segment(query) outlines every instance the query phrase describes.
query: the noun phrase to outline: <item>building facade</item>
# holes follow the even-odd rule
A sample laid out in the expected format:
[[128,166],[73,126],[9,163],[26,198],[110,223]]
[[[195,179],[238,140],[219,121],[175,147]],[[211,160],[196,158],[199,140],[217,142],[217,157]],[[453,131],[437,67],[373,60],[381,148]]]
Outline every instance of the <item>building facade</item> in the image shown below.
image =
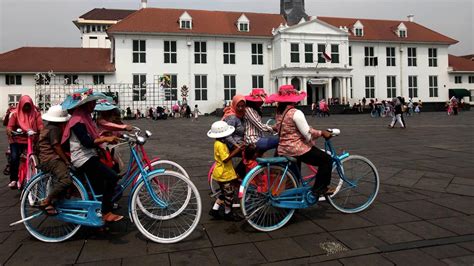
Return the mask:
[[[325,17],[312,17],[305,14],[303,1],[281,0],[281,14],[152,8],[143,8],[137,11],[129,10],[93,9],[74,22],[81,32],[83,54],[72,59],[66,52],[68,48],[49,48],[58,50],[60,60],[41,67],[27,67],[37,65],[28,54],[34,48],[22,48],[0,55],[0,84],[2,107],[9,103],[14,104],[20,94],[38,94],[37,87],[44,86],[34,79],[36,73],[53,71],[61,86],[101,86],[111,90],[117,88],[128,93],[120,102],[120,107],[130,106],[139,107],[158,105],[170,105],[182,100],[181,89],[184,85],[190,90],[186,101],[192,105],[198,104],[203,113],[210,113],[230,100],[236,94],[248,94],[252,88],[263,87],[270,93],[276,92],[280,85],[292,84],[298,89],[309,94],[303,105],[325,99],[341,104],[352,104],[362,99],[390,99],[397,96],[430,102],[445,102],[450,96],[450,90],[473,90],[474,74],[473,61],[448,55],[448,47],[457,41],[419,25],[412,16],[400,21]],[[161,82],[164,75],[170,76],[171,83],[164,89]],[[85,66],[80,69],[63,68],[67,64]],[[101,50],[102,57],[94,56],[95,50]],[[11,53],[19,55],[16,59],[12,59]],[[45,53],[38,47],[36,53]]]

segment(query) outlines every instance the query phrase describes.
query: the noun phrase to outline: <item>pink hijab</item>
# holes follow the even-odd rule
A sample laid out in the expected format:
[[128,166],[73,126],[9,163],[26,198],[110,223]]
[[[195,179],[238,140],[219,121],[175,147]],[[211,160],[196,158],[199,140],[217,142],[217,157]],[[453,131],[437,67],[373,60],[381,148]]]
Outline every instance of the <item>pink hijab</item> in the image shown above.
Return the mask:
[[[40,114],[37,109],[37,108],[33,103],[33,101],[30,96],[26,95],[23,95],[20,99],[18,106],[16,110],[17,114],[17,121],[20,128],[25,132],[31,129],[32,130],[37,131],[43,127],[42,123],[41,119],[38,119],[38,116],[40,116]],[[30,104],[31,108],[30,112],[27,113],[23,111],[23,106],[24,108],[25,104]],[[41,121],[40,125],[38,124],[38,120]]]
[[237,105],[242,101],[246,102],[245,100],[245,96],[241,95],[235,95],[232,99],[232,101],[231,106],[224,108],[224,114],[222,118],[222,120],[229,116],[234,115],[239,118],[243,118],[245,114],[245,109],[241,112],[237,112]]
[[75,108],[72,114],[71,118],[68,122],[64,130],[61,143],[64,143],[70,138],[71,134],[71,128],[76,125],[76,124],[81,123],[85,125],[88,133],[91,137],[92,139],[96,139],[99,136],[97,127],[93,121],[90,113],[86,111],[85,105],[82,105],[76,108]]

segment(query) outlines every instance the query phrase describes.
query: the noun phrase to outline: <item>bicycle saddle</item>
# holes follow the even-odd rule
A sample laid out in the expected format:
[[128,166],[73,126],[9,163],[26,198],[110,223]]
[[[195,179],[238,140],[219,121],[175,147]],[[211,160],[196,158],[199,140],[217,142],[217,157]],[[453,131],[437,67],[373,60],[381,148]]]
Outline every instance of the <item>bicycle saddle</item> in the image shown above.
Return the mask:
[[296,163],[297,161],[297,159],[293,157],[287,156],[282,156],[278,157],[274,157],[262,158],[258,158],[256,159],[258,163],[263,164],[274,164],[291,162]]

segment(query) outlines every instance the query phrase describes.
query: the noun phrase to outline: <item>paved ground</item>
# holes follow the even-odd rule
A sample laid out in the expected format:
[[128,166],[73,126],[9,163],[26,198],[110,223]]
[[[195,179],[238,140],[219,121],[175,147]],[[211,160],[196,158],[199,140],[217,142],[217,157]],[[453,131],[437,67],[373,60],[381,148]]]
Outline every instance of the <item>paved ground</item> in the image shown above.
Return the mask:
[[[207,172],[212,159],[212,141],[206,137],[206,132],[216,117],[205,117],[193,123],[189,120],[157,121],[141,120],[135,123],[141,127],[150,129],[155,133],[147,147],[151,154],[175,161],[184,166],[201,192],[203,207],[201,223],[190,237],[178,244],[166,245],[155,244],[144,239],[133,225],[126,221],[113,226],[107,234],[85,229],[70,241],[58,244],[44,244],[30,237],[22,225],[11,228],[7,225],[19,218],[18,192],[6,190],[7,176],[0,179],[0,264],[14,265],[87,264],[123,265],[136,264],[260,264],[293,265],[318,263],[322,265],[419,265],[473,265],[474,261],[474,112],[467,112],[455,117],[448,117],[443,113],[424,113],[419,116],[407,118],[408,129],[387,129],[387,119],[373,119],[365,115],[335,115],[328,118],[308,118],[310,122],[318,128],[339,127],[343,133],[333,141],[335,145],[352,153],[364,155],[374,162],[378,169],[381,179],[381,188],[375,203],[363,213],[348,215],[340,214],[325,203],[313,208],[297,212],[288,225],[278,231],[267,233],[256,232],[244,222],[238,223],[211,220],[207,213],[211,205],[206,179]],[[0,147],[6,147],[5,138],[0,138]],[[0,158],[0,165],[4,166],[4,158]]]

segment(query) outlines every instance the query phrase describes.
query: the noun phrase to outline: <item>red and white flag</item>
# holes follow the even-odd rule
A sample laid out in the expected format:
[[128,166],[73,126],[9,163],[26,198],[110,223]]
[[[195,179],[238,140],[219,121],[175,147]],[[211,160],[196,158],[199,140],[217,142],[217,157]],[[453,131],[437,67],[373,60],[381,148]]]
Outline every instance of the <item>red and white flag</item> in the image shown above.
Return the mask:
[[329,63],[332,59],[330,55],[325,52],[327,51],[324,51],[323,54],[322,54],[326,61],[327,63],[329,60]]

